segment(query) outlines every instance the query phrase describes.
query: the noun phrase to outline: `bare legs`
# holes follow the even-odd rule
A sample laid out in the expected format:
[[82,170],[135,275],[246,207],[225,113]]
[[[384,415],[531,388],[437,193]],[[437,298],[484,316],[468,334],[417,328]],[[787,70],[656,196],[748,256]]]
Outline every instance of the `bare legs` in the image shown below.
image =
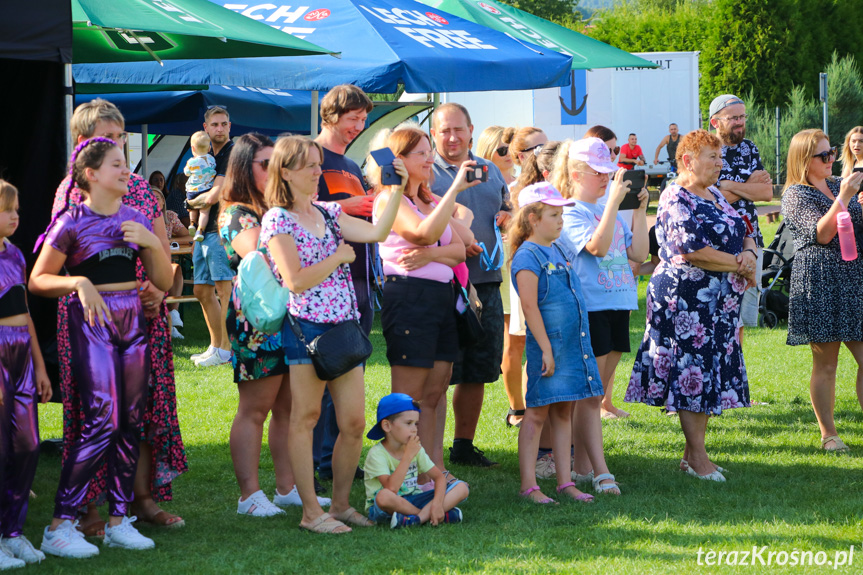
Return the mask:
[[238,410],[232,425],[230,437],[230,449],[235,472],[243,501],[260,489],[258,474],[264,423],[268,415],[272,412],[269,433],[269,441],[275,472],[278,491],[283,494],[289,493],[294,484],[288,449],[289,426],[291,406],[290,377],[286,374],[282,376],[273,376],[239,384],[239,401]]
[[680,422],[685,438],[684,458],[692,469],[699,475],[708,475],[716,471],[716,467],[710,460],[705,448],[705,439],[708,417],[707,413],[700,413],[679,409],[678,413]]
[[[822,438],[838,435],[835,425],[834,416],[836,380],[840,342],[830,342],[826,343],[810,343],[813,357],[813,365],[810,386],[810,395],[813,407],[819,426]],[[863,342],[845,342],[846,347],[850,350],[858,366],[856,378],[856,391],[859,402],[863,408]],[[824,445],[825,448],[834,449],[838,447],[833,439]]]
[[[217,281],[215,287],[207,284],[195,284],[193,290],[194,294],[201,304],[204,317],[211,338],[210,346],[230,351],[230,343],[227,333],[226,325],[227,305],[221,305],[219,299],[226,304],[230,296],[232,281]],[[217,292],[219,297],[216,297]]]
[[596,358],[603,384],[604,396],[601,405],[602,415],[607,413],[617,417],[628,417],[629,413],[614,406],[612,398],[613,394],[613,387],[616,368],[621,358],[621,352],[612,351],[605,355]]
[[[524,410],[524,393],[522,385],[522,360],[526,343],[526,336],[513,335],[509,333],[510,314],[504,314],[504,338],[503,357],[501,367],[504,386],[508,397],[510,408],[516,411]],[[515,425],[520,421],[521,417],[508,415],[507,420],[510,424]]]
[[291,379],[290,384],[293,399],[290,421],[291,448],[290,458],[299,495],[303,503],[303,514],[301,525],[307,526],[324,513],[317,499],[314,489],[314,475],[312,451],[312,435],[319,416],[324,385],[328,385],[334,403],[340,434],[335,444],[333,456],[333,485],[330,512],[334,515],[340,515],[350,507],[349,494],[356,467],[359,461],[362,447],[362,436],[365,424],[364,414],[365,406],[363,372],[361,365],[328,384],[318,379],[311,364],[290,366]]

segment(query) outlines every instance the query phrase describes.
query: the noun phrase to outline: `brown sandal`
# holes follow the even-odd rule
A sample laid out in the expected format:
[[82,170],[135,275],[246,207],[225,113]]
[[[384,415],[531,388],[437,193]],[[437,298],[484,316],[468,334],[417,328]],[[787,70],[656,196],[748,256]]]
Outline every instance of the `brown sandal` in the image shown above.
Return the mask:
[[370,527],[375,525],[374,523],[354,509],[353,507],[350,507],[338,515],[332,515],[335,519],[344,523],[345,524],[350,524],[362,527]]
[[151,516],[147,517],[140,515],[136,515],[141,522],[149,523],[154,525],[172,529],[181,528],[185,526],[185,521],[179,516],[171,514],[163,510],[159,510],[157,513]]
[[105,534],[105,528],[106,522],[100,519],[83,525],[79,524],[77,528],[86,537],[90,537],[103,538]]
[[[320,534],[342,534],[352,532],[351,528],[340,521],[334,518],[328,513],[324,513],[308,525],[299,524],[299,529]],[[337,531],[342,528],[344,530]]]

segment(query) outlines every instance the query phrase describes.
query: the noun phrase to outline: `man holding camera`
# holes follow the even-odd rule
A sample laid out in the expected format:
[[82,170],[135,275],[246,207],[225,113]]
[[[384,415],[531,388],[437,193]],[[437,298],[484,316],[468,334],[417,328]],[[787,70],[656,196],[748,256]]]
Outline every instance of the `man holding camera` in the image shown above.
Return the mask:
[[475,161],[477,166],[487,169],[487,180],[460,193],[456,201],[472,211],[474,216],[470,226],[476,242],[467,248],[467,264],[470,279],[482,304],[482,323],[485,333],[483,341],[477,344],[462,346],[461,360],[454,364],[451,384],[457,385],[452,398],[455,424],[453,445],[450,451],[450,463],[487,467],[497,465],[472,444],[484,399],[484,385],[498,381],[503,351],[504,312],[499,289],[502,278],[500,268],[503,256],[502,246],[497,247],[495,227],[504,227],[511,217],[508,188],[499,169],[491,162],[475,156],[470,151],[473,128],[467,108],[455,103],[447,103],[438,107],[433,115],[431,133],[436,147],[432,192],[442,197],[452,184],[462,163],[468,160]]
[[758,303],[764,243],[758,224],[756,201],[770,201],[773,197],[773,188],[769,173],[764,169],[757,146],[751,141],[745,138],[746,128],[746,111],[744,102],[739,98],[730,94],[724,94],[714,99],[710,105],[709,111],[710,125],[715,129],[722,143],[722,168],[717,185],[720,190],[728,201],[756,232],[755,238],[757,249],[756,287],[748,289],[741,304],[741,318],[745,326],[758,326]]

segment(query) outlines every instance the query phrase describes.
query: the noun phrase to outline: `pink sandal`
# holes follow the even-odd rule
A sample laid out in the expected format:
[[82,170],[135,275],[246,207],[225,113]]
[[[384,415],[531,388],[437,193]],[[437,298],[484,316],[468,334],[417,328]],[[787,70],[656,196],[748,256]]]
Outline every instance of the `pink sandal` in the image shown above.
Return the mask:
[[534,502],[538,504],[557,504],[558,502],[554,500],[547,496],[542,499],[536,500],[529,498],[532,493],[540,490],[540,488],[537,484],[533,486],[520,493],[520,496],[524,498]]
[[[572,499],[586,503],[590,503],[594,501],[594,496],[586,493],[581,493]],[[557,492],[562,493],[566,489],[570,487],[576,487],[575,482],[571,482],[563,484],[557,487]]]

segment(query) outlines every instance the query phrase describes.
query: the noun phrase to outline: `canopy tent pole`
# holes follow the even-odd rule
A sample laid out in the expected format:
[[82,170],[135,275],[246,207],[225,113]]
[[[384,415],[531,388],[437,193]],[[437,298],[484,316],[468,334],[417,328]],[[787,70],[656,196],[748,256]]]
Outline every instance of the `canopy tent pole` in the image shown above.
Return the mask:
[[310,135],[312,139],[316,138],[318,134],[318,123],[319,101],[319,93],[316,89],[311,92],[311,118]]
[[63,67],[64,73],[64,83],[65,119],[66,141],[66,157],[70,159],[75,145],[72,141],[71,128],[70,128],[74,105],[73,81],[72,64],[67,62]]
[[148,140],[148,124],[141,124],[141,152],[142,156],[141,163],[141,175],[146,178],[150,178],[147,172]]

